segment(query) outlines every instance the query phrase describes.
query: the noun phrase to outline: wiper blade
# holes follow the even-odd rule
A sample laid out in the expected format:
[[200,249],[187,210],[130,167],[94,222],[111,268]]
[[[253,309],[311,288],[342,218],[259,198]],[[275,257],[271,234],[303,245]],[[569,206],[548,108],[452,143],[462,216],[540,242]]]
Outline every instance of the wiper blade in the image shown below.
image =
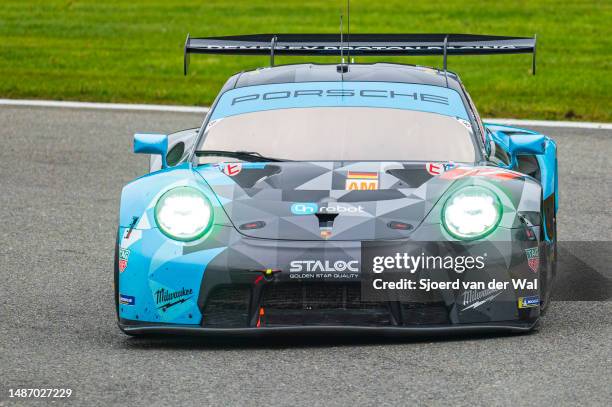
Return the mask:
[[237,151],[215,150],[199,150],[195,152],[195,155],[199,157],[208,156],[216,156],[236,158],[241,160],[253,162],[274,162],[289,161],[281,159],[263,156],[263,155],[257,152],[245,151]]

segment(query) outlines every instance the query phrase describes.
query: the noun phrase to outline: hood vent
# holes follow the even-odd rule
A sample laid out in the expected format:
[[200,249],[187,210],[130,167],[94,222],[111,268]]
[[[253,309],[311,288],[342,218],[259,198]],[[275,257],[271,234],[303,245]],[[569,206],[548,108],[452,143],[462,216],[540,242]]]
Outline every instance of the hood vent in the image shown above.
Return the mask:
[[337,213],[318,213],[314,215],[318,217],[319,223],[319,227],[322,228],[329,228],[333,227],[333,223],[335,219],[338,215]]

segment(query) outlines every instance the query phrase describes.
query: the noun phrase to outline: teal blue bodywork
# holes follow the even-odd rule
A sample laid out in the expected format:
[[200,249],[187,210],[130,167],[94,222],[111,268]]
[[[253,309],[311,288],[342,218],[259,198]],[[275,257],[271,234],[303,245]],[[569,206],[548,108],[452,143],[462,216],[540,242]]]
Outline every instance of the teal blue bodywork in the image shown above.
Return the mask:
[[[555,196],[555,211],[558,210],[559,199],[558,192],[558,184],[557,149],[556,143],[550,137],[544,136],[545,137],[543,154],[535,154],[540,169],[543,200],[548,199],[553,193]],[[536,135],[541,135],[541,133],[526,129],[510,126],[484,123],[485,127],[491,131],[490,133],[492,140],[502,147],[510,155],[511,151],[510,140],[510,134],[515,133],[520,133]]]
[[[217,233],[219,229],[231,225],[217,198],[203,179],[192,167],[190,162],[143,176],[126,185],[121,193],[120,224],[117,238],[119,251],[127,258],[127,266],[118,275],[121,294],[135,297],[135,305],[119,304],[119,316],[124,319],[162,323],[199,324],[202,316],[197,305],[197,299],[204,271],[208,263],[226,247],[210,238]],[[203,192],[213,206],[213,226],[203,237],[193,242],[182,242],[169,239],[158,229],[154,219],[154,206],[161,195],[176,186],[192,186]],[[185,301],[166,309],[159,309],[154,298],[156,292],[161,289],[172,292],[191,289],[193,294],[180,298]],[[210,246],[192,253],[185,254],[185,247],[200,245],[205,241]]]
[[162,168],[166,168],[167,164],[168,140],[168,136],[163,134],[137,133],[134,136],[134,153],[160,155],[162,162]]

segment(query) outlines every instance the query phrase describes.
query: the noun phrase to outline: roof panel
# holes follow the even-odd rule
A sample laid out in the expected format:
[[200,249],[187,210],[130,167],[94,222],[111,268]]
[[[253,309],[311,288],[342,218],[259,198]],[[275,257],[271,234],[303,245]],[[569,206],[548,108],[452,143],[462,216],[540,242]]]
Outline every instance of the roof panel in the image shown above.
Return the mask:
[[[227,83],[235,83],[234,87],[241,87],[276,83],[299,82],[346,81],[367,81],[408,83],[423,84],[446,87],[446,81],[444,72],[433,68],[409,65],[382,63],[373,64],[350,64],[348,72],[343,74],[338,73],[336,64],[296,64],[262,68],[238,74]],[[448,71],[448,86],[456,90],[460,88],[457,75]]]

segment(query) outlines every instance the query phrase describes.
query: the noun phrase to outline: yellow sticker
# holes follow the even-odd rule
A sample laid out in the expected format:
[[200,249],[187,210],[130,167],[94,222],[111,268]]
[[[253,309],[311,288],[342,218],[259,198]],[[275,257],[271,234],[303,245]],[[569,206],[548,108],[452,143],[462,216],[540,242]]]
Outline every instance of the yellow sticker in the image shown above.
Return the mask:
[[346,190],[378,190],[378,173],[374,172],[358,172],[348,171],[345,187]]

